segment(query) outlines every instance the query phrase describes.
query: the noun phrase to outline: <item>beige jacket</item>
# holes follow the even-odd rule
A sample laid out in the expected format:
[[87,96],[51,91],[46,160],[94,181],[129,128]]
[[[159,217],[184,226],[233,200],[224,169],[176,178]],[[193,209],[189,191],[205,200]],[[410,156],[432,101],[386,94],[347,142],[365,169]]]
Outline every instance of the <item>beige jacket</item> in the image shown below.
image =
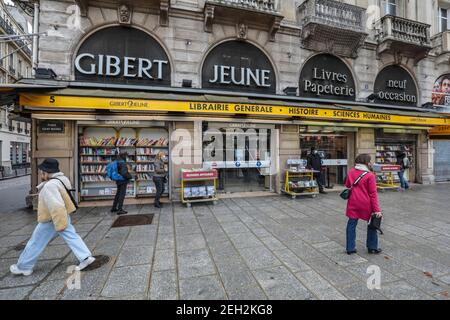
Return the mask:
[[[52,221],[57,232],[62,231],[68,227],[68,215],[76,211],[76,209],[71,199],[61,182],[56,180],[50,180],[44,182],[37,186],[39,192],[38,211],[37,217],[39,223],[43,223]],[[60,179],[70,191],[71,188],[70,180],[60,172],[52,175],[51,177]]]

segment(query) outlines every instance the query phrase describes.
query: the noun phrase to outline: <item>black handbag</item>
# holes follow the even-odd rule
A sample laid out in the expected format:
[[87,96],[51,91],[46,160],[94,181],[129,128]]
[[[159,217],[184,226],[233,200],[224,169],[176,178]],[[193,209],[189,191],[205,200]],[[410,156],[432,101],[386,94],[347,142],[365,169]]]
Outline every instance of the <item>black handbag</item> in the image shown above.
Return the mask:
[[352,188],[357,185],[362,178],[367,174],[370,172],[365,171],[367,172],[362,173],[355,181],[352,186],[353,187],[344,190],[340,193],[340,197],[345,200],[348,200],[350,197]]
[[383,234],[383,231],[381,229],[381,225],[382,217],[378,217],[374,214],[373,214],[370,219],[369,224],[368,223],[369,228],[374,229],[380,231],[380,234]]

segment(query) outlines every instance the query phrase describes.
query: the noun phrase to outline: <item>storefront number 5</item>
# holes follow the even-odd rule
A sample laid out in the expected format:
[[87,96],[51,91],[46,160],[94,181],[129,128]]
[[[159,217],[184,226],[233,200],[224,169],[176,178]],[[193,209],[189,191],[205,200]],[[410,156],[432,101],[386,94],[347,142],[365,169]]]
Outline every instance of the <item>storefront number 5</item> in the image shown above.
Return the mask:
[[55,96],[50,96],[50,103],[55,103]]

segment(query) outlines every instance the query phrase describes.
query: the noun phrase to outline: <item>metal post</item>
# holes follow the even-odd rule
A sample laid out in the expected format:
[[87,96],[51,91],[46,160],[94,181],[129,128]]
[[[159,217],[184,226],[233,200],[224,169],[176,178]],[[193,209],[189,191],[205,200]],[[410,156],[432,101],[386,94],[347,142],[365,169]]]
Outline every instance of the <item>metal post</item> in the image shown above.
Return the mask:
[[[38,67],[38,36],[36,35],[33,37],[32,54],[32,73],[33,77],[35,76],[37,65]],[[35,2],[34,5],[33,29],[33,33],[36,34],[40,31],[39,30],[39,6],[38,2]]]

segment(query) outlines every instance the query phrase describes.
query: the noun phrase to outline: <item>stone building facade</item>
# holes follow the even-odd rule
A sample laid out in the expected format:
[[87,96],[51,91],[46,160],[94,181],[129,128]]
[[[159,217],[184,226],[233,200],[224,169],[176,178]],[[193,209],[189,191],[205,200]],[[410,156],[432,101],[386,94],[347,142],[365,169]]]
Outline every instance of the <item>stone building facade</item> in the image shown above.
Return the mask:
[[[432,91],[435,81],[442,75],[450,73],[450,50],[449,33],[443,26],[444,17],[441,9],[450,8],[450,1],[414,0],[346,0],[342,1],[322,0],[142,0],[133,1],[41,0],[39,4],[39,31],[48,33],[39,40],[38,68],[53,70],[59,83],[76,81],[75,60],[82,44],[100,30],[116,26],[124,26],[144,31],[159,43],[167,55],[171,69],[170,73],[171,87],[182,89],[187,82],[192,89],[202,89],[202,68],[206,59],[213,49],[230,41],[243,41],[256,47],[268,58],[275,74],[276,86],[274,95],[286,97],[286,88],[293,88],[301,99],[302,94],[299,90],[299,77],[306,63],[320,54],[329,54],[338,58],[350,71],[355,83],[355,95],[352,105],[362,104],[369,109],[368,99],[376,90],[375,85],[377,76],[385,67],[396,65],[412,78],[417,91],[417,101],[409,107],[378,108],[374,105],[373,110],[401,110],[416,112],[432,100]],[[411,124],[389,130],[414,135],[416,143],[416,182],[427,184],[435,181],[433,163],[433,143],[427,132]],[[302,152],[300,131],[303,123],[273,121],[278,137],[276,152],[278,158],[274,170],[280,173],[286,168],[288,159],[299,156]],[[36,161],[46,156],[65,158],[64,165],[75,179],[76,164],[73,159],[77,156],[73,153],[74,122],[67,121],[66,136],[60,136],[61,151],[44,139],[40,139],[34,147]],[[352,135],[347,144],[349,165],[356,154],[365,152],[377,157],[377,128],[362,125]],[[204,119],[174,121],[172,129],[181,128],[201,133],[202,122],[209,119]],[[173,165],[173,190],[179,190],[179,167]],[[280,190],[283,176],[279,174],[274,178],[275,191]]]
[[[12,41],[2,37],[22,35],[27,32],[27,21],[14,6],[7,5],[2,1],[0,5],[0,39],[0,85],[17,82],[22,78],[31,78],[31,53],[29,41],[23,38]],[[25,173],[30,170],[30,147],[31,123],[26,119],[10,118],[11,105],[0,105],[0,178],[12,176]]]

